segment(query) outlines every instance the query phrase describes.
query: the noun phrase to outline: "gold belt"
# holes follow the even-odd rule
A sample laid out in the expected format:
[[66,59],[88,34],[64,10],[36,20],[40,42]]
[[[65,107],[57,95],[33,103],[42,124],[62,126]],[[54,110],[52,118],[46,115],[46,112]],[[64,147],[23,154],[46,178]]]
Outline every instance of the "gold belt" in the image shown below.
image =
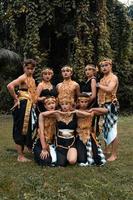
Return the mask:
[[23,100],[26,99],[27,101],[26,108],[25,112],[23,125],[22,134],[25,135],[27,134],[29,122],[31,109],[32,105],[32,103],[29,93],[26,91],[20,91],[19,94],[19,100]]
[[[67,146],[68,147],[58,144],[57,140],[59,139],[57,137],[61,137],[62,138],[61,136],[57,136],[56,138],[56,147],[61,147],[59,148],[67,149],[67,150],[71,148],[75,142],[75,137],[73,135],[73,140],[71,144]],[[63,138],[65,139],[72,139],[70,138]]]

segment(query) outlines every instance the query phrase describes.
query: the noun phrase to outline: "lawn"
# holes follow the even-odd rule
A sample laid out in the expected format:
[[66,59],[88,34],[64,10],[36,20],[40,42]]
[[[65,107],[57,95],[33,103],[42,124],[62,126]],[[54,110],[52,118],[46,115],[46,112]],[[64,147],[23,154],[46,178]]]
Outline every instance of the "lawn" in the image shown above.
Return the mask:
[[[123,200],[133,200],[133,124],[133,116],[129,117],[121,117],[119,121],[118,128],[119,136],[120,140],[118,160],[111,163],[107,163],[105,167],[87,167],[71,166],[64,168],[54,168],[46,167],[42,168],[38,166],[34,162],[28,163],[18,163],[16,160],[17,155],[15,150],[14,145],[12,138],[12,121],[11,116],[1,116],[0,119],[0,200],[50,200],[54,199],[59,200]],[[27,153],[27,156],[31,157],[33,156]]]

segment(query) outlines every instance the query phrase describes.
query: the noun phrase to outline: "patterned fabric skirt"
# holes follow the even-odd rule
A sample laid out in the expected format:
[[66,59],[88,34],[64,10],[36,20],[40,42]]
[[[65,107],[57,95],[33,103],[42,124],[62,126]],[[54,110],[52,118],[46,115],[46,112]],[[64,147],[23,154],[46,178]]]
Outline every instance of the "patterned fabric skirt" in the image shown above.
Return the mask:
[[108,109],[108,113],[104,115],[103,120],[103,127],[102,131],[104,138],[104,139],[108,146],[116,137],[117,135],[117,124],[118,118],[119,104],[117,101],[114,105],[114,103],[107,103],[103,106],[107,109]]
[[26,145],[27,147],[32,148],[32,119],[31,114],[30,112],[30,117],[29,119],[27,133],[25,135],[22,133],[24,121],[25,113],[27,102],[26,98],[25,100],[21,100],[20,102],[20,106],[15,108],[13,112],[12,111],[13,119],[13,138],[15,143],[22,146]]
[[104,165],[106,162],[105,156],[102,150],[100,145],[98,143],[97,145],[93,137],[91,136],[89,140],[88,140],[86,145],[87,153],[87,162],[89,166],[91,165],[95,165],[100,166]]

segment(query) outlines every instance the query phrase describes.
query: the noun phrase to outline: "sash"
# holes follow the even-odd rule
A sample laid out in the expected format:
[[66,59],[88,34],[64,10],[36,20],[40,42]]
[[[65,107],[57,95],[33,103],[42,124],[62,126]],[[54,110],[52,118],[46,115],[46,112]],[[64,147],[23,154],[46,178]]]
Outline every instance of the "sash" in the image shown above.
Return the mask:
[[24,100],[26,99],[27,101],[25,112],[24,121],[23,122],[22,135],[27,135],[28,128],[30,116],[32,105],[32,101],[29,93],[27,92],[29,91],[19,91],[19,101]]

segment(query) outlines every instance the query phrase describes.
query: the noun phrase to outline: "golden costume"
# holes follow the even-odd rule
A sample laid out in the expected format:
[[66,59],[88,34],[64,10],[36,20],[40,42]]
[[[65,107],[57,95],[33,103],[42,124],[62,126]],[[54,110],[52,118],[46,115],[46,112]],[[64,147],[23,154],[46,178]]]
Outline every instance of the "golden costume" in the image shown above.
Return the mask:
[[68,81],[63,81],[63,82],[59,84],[58,89],[58,98],[60,102],[60,99],[65,98],[72,98],[73,99],[73,103],[77,97],[76,96],[75,91],[77,83],[74,81],[70,80]]
[[36,115],[33,106],[34,103],[36,103],[37,99],[36,87],[34,79],[31,77],[26,77],[26,81],[25,81],[27,88],[20,88],[18,92],[19,105],[16,107],[15,108],[13,112],[14,125],[13,130],[13,136],[15,143],[23,146],[26,145],[31,148],[32,146],[32,134],[33,130],[35,127],[36,119]]
[[[101,133],[102,131],[104,138],[104,141],[105,139],[107,145],[108,145],[116,138],[117,134],[117,124],[118,116],[119,104],[116,95],[117,90],[117,86],[110,92],[106,92],[101,89],[99,89],[98,96],[98,103],[100,107],[105,107],[108,111],[108,113],[103,116],[100,117],[99,125]],[[101,79],[100,84],[104,86],[108,86],[108,85],[113,78],[114,74],[112,72],[110,75]]]

